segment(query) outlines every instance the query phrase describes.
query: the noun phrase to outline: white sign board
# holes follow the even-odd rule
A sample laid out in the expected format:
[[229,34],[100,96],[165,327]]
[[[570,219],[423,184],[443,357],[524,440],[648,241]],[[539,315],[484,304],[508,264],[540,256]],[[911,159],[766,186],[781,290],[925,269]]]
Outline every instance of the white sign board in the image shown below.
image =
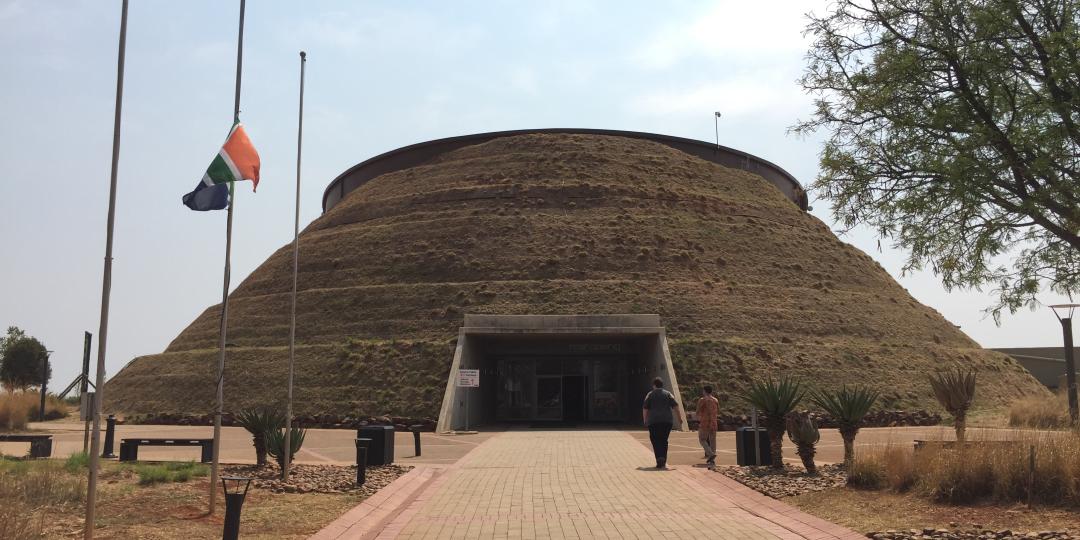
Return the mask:
[[93,411],[95,396],[95,392],[84,392],[80,398],[80,420],[85,421],[93,421]]
[[478,369],[458,369],[457,387],[480,387],[480,375]]

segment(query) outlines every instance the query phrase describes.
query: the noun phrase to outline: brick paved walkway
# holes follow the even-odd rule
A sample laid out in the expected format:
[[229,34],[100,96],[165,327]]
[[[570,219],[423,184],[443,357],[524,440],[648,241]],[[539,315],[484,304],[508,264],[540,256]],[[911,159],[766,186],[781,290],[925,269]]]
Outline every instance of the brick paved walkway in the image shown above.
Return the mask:
[[417,468],[320,532],[315,538],[389,538],[412,539],[441,538],[667,538],[792,539],[862,538],[859,534],[802,513],[792,507],[763,496],[715,472],[683,465],[671,472],[642,469],[652,463],[652,455],[626,433],[615,431],[514,431],[491,437],[450,468]]

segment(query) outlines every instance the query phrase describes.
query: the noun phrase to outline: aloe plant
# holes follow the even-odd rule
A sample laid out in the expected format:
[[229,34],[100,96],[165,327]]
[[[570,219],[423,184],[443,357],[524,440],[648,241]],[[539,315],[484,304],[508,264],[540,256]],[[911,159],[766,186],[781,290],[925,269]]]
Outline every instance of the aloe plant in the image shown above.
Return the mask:
[[258,467],[265,466],[267,462],[266,434],[272,431],[279,430],[284,426],[286,421],[285,416],[279,409],[267,407],[246,409],[236,415],[236,422],[247,430],[252,436]]
[[[273,457],[280,467],[284,470],[284,459],[285,433],[284,428],[268,431],[265,435],[266,449],[270,456]],[[290,463],[293,463],[293,458],[302,446],[307,430],[291,426],[290,441],[291,450],[289,454]]]
[[817,474],[814,458],[816,453],[816,445],[820,439],[820,433],[814,422],[807,414],[793,414],[787,417],[786,426],[788,436],[796,446],[797,452],[806,470],[807,474],[812,476]]
[[779,469],[783,469],[782,452],[782,442],[785,426],[785,418],[802,400],[805,396],[805,392],[801,387],[800,382],[790,377],[781,377],[778,381],[770,377],[764,380],[752,380],[748,389],[739,395],[743,400],[757,408],[763,415],[763,422],[769,435],[772,462],[771,467]]
[[844,450],[844,463],[846,468],[850,469],[854,456],[854,440],[860,428],[863,419],[877,401],[879,394],[869,388],[858,385],[850,387],[844,385],[841,389],[834,391],[816,391],[811,393],[809,397],[812,403],[830,415],[837,424],[838,429],[843,440]]
[[962,442],[966,440],[965,434],[966,428],[966,415],[973,402],[976,386],[976,372],[957,369],[949,371],[931,374],[929,378],[934,393],[937,400],[948,413],[953,416],[957,441]]

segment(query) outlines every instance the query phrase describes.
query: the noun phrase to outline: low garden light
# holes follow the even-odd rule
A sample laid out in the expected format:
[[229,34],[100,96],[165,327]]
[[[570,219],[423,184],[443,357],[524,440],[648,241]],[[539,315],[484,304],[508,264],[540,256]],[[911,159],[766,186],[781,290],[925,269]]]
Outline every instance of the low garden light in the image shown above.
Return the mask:
[[239,538],[240,518],[242,506],[250,485],[252,478],[235,476],[222,476],[221,479],[225,496],[226,511],[224,519],[223,540],[235,540]]
[[1066,374],[1067,392],[1069,403],[1071,425],[1075,427],[1080,425],[1080,407],[1078,407],[1077,385],[1075,369],[1074,349],[1072,331],[1072,316],[1080,304],[1070,303],[1068,304],[1059,304],[1050,306],[1056,316],[1062,325]]

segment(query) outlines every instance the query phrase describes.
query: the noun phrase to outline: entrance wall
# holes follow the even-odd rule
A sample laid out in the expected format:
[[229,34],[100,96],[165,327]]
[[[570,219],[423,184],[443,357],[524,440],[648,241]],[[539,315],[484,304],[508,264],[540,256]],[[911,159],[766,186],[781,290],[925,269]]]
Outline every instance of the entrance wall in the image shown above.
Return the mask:
[[[467,315],[461,327],[438,421],[437,431],[461,430],[499,421],[496,412],[499,398],[496,384],[506,384],[505,363],[508,350],[520,355],[532,348],[535,356],[542,356],[563,346],[580,352],[589,350],[590,344],[616,343],[625,348],[626,363],[619,376],[618,386],[624,421],[639,424],[641,403],[654,377],[661,377],[682,408],[682,403],[663,328],[657,314],[575,315]],[[457,388],[456,383],[459,369],[480,369],[480,388]],[[586,382],[589,388],[596,389],[595,381]],[[686,430],[685,422],[674,429]]]

